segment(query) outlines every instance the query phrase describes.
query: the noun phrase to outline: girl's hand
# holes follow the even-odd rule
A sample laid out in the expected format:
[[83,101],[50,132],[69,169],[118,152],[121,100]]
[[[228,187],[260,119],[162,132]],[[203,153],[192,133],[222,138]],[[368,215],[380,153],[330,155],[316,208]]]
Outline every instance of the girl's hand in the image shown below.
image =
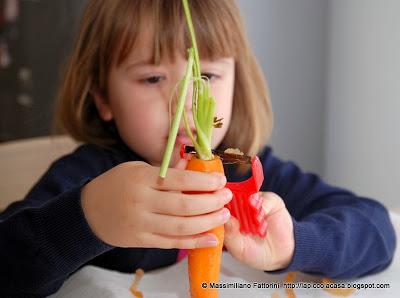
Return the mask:
[[[217,238],[212,234],[203,233],[227,222],[230,216],[229,210],[223,207],[232,199],[232,194],[229,189],[224,189],[226,182],[225,176],[220,174],[185,171],[181,169],[169,169],[167,178],[163,179],[158,176],[160,168],[141,162],[134,161],[121,164],[99,176],[83,187],[81,194],[82,208],[91,229],[104,243],[119,247],[194,248],[216,246],[218,242]],[[207,191],[212,193],[202,194],[183,194],[182,191]],[[187,163],[182,159],[179,163]],[[184,168],[182,164],[176,167]]]
[[266,214],[267,229],[267,233],[264,239],[254,236],[244,235],[240,233],[239,227],[239,223],[236,218],[232,217],[225,225],[225,237],[224,244],[228,251],[238,260],[254,268],[264,270],[274,270],[286,268],[293,256],[294,250],[294,246],[293,223],[290,215],[285,206],[284,202],[277,194],[270,192],[261,192],[255,195],[263,200],[263,207]]

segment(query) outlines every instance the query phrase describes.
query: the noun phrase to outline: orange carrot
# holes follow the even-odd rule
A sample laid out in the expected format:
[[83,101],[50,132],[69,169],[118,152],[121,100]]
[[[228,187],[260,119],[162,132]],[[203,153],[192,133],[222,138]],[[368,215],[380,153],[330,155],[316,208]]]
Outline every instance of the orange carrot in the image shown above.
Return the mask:
[[[325,287],[323,290],[335,296],[344,296],[344,297],[352,295],[355,291],[355,289],[353,288],[331,288]],[[322,278],[322,283],[327,286],[328,285],[334,283],[334,282],[332,279],[328,278]]]
[[[285,283],[289,284],[293,283],[297,274],[296,272],[289,272],[286,277],[285,279]],[[291,288],[286,288],[285,291],[288,297],[289,298],[295,298],[297,297],[293,289]]]
[[144,274],[144,273],[143,269],[140,268],[136,270],[134,279],[132,284],[130,288],[131,293],[135,296],[134,297],[140,298],[144,298],[143,293],[137,290],[138,286],[139,283]]
[[[219,275],[221,262],[221,258],[224,236],[224,226],[222,225],[207,232],[212,233],[217,236],[219,242],[218,246],[214,247],[194,249],[189,250],[188,255],[188,267],[190,288],[191,298],[209,298],[218,297],[218,288],[210,289],[209,287],[210,283],[219,283]],[[211,160],[203,160],[193,157],[188,163],[186,169],[189,170],[204,172],[213,172],[224,173],[224,171],[221,159],[217,155]],[[207,288],[202,287],[203,282],[207,284]]]

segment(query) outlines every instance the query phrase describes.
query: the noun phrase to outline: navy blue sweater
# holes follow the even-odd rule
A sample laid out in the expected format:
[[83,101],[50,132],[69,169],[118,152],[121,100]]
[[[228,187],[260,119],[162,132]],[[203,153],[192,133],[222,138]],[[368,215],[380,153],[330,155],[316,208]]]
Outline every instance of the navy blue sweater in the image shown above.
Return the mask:
[[[84,265],[90,264],[124,272],[131,272],[140,267],[146,271],[176,263],[178,249],[118,248],[106,244],[96,237],[89,227],[82,211],[80,197],[81,187],[90,180],[113,167],[123,162],[142,159],[123,145],[117,145],[110,149],[105,149],[92,145],[82,145],[74,152],[56,161],[22,201],[11,204],[0,216],[0,297],[42,297],[56,292],[70,275]],[[381,204],[370,199],[358,197],[346,190],[328,185],[315,175],[304,173],[292,162],[284,162],[274,157],[270,148],[266,147],[259,156],[263,165],[265,178],[261,191],[273,191],[282,197],[293,219],[295,242],[295,253],[292,261],[286,269],[278,271],[300,271],[333,277],[348,278],[377,272],[388,266],[392,259],[395,247],[395,235],[386,210]],[[240,176],[230,168],[225,168],[228,181],[240,181],[248,175]]]

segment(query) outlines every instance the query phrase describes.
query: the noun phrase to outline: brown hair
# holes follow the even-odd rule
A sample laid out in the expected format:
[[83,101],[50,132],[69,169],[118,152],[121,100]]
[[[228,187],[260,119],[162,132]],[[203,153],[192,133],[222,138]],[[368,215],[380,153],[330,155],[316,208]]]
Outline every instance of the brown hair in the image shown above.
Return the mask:
[[[118,134],[109,123],[102,121],[98,114],[90,90],[97,90],[106,93],[107,76],[112,65],[119,65],[126,59],[138,39],[143,26],[148,26],[149,20],[154,28],[154,45],[153,62],[157,64],[165,57],[173,59],[177,48],[186,56],[186,49],[190,47],[190,40],[185,21],[181,0],[91,0],[84,13],[79,32],[59,93],[56,114],[56,126],[69,134],[78,141],[92,143],[104,146],[117,141]],[[233,0],[193,0],[189,2],[201,58],[211,59],[225,57],[235,57],[235,80],[232,117],[230,126],[221,146],[239,148],[244,152],[251,155],[258,153],[268,140],[272,129],[272,111],[267,88],[263,75],[247,40],[239,11]]]

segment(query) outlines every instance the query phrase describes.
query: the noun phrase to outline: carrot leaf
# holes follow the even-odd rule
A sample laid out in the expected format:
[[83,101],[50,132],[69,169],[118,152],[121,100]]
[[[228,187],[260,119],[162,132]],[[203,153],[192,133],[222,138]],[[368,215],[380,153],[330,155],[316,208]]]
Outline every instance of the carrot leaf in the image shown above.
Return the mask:
[[[167,144],[164,154],[160,170],[160,177],[165,177],[168,168],[175,142],[180,122],[183,114],[186,134],[192,141],[199,159],[206,160],[210,160],[214,158],[211,149],[213,127],[218,128],[222,126],[222,119],[215,118],[216,100],[211,96],[210,89],[210,84],[208,78],[202,77],[198,49],[191,14],[189,7],[188,0],[182,0],[185,15],[190,35],[192,46],[188,51],[189,55],[184,77],[181,81],[179,98],[175,115],[171,126]],[[197,136],[196,140],[191,131],[188,119],[184,106],[188,88],[191,81],[193,83],[192,94],[192,114]]]

